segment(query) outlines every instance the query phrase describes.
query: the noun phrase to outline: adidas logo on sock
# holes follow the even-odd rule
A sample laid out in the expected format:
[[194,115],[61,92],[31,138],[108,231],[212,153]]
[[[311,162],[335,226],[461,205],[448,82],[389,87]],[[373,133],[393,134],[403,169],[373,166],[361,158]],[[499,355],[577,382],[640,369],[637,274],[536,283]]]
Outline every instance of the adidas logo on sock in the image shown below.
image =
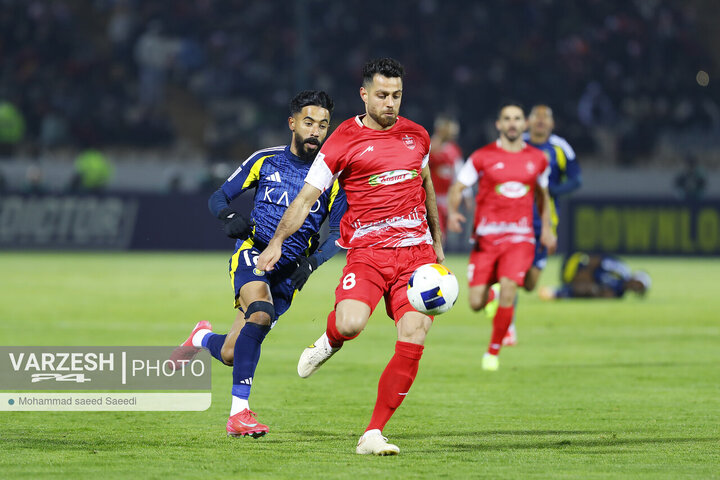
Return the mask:
[[239,382],[239,384],[253,385],[252,384],[252,377],[249,377]]

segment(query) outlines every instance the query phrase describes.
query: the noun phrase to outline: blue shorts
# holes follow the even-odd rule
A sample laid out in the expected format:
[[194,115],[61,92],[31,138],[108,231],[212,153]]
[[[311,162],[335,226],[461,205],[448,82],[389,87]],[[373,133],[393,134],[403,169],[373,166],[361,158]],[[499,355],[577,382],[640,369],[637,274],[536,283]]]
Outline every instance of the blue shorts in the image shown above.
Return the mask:
[[250,238],[244,242],[234,253],[229,261],[229,273],[234,292],[235,308],[241,309],[239,298],[240,289],[249,282],[258,281],[266,283],[270,288],[276,316],[272,324],[284,313],[289,309],[296,291],[292,286],[288,277],[294,269],[284,268],[280,265],[270,272],[261,271],[256,268],[257,258],[260,254],[260,250],[254,246],[253,242]]

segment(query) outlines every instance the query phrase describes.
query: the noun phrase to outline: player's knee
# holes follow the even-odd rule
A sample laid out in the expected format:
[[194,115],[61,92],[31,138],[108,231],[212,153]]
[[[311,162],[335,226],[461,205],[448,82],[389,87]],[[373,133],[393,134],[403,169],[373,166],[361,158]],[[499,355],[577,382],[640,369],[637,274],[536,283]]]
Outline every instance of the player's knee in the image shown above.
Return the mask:
[[471,310],[475,311],[479,311],[483,309],[485,306],[485,302],[476,300],[470,299],[470,306]]
[[254,322],[255,324],[270,326],[275,318],[275,311],[274,306],[272,303],[265,301],[255,301],[248,306],[245,313],[245,320]]
[[336,328],[340,334],[346,337],[355,337],[363,330],[367,320],[360,316],[350,315],[346,315],[341,318],[336,318]]
[[541,271],[535,267],[532,267],[528,272],[525,278],[523,283],[523,287],[526,291],[530,292],[534,290],[537,285]]
[[224,344],[221,349],[221,357],[223,362],[227,365],[232,366],[234,361],[234,344],[230,345]]
[[485,307],[486,301],[483,295],[475,295],[471,294],[469,297],[469,303],[471,310],[476,311],[480,311]]

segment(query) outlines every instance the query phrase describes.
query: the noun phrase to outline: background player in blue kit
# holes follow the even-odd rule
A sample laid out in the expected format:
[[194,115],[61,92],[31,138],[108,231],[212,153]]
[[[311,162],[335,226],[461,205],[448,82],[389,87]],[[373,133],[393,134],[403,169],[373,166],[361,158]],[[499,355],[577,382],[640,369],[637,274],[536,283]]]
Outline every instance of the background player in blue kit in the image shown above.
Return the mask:
[[548,287],[541,288],[539,292],[541,299],[546,300],[565,298],[622,298],[627,291],[632,291],[643,296],[651,286],[651,280],[649,274],[643,270],[632,271],[628,265],[620,259],[614,256],[605,254],[590,254],[583,252],[576,252],[566,258],[563,263],[560,274],[562,286],[555,289]]
[[[523,134],[523,140],[529,144],[543,151],[548,158],[550,167],[549,185],[551,216],[553,231],[556,235],[559,221],[558,212],[558,197],[572,192],[578,189],[582,185],[581,171],[573,149],[565,139],[552,133],[554,128],[554,121],[552,109],[548,105],[538,104],[532,108],[528,117],[528,131]],[[537,206],[535,203],[533,224],[536,241],[536,250],[532,265],[525,276],[524,287],[528,291],[533,291],[543,270],[547,263],[547,251],[539,241],[542,223]],[[516,345],[517,337],[514,318],[503,341],[503,345],[509,346]],[[486,309],[489,316],[493,309]]]
[[[214,215],[224,222],[225,234],[237,240],[236,249],[230,260],[229,270],[235,296],[235,306],[240,312],[227,335],[214,334],[208,321],[199,322],[183,345],[187,357],[205,347],[214,357],[233,368],[232,406],[226,429],[229,435],[259,437],[268,432],[268,427],[258,422],[249,407],[248,399],[263,340],[277,320],[290,306],[295,291],[302,289],[310,274],[339,250],[335,243],[339,236],[340,221],[347,207],[346,196],[337,181],[319,197],[301,228],[284,242],[282,255],[275,270],[267,272],[255,268],[258,255],[267,245],[285,211],[303,186],[305,177],[328,132],[334,102],[324,91],[302,91],[291,100],[288,124],[292,134],[291,145],[259,150],[249,157],[209,199],[209,208]],[[249,220],[230,208],[229,202],[253,186],[256,190],[253,209]],[[330,232],[326,241],[318,247],[320,226],[329,216]]]

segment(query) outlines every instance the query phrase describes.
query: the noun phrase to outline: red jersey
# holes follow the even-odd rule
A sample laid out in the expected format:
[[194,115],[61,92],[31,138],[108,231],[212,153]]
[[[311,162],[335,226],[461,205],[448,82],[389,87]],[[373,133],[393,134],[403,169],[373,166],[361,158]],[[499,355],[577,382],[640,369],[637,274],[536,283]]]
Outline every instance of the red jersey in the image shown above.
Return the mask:
[[421,126],[401,116],[389,130],[375,130],[365,126],[360,115],[343,122],[330,136],[323,145],[307,175],[306,182],[322,191],[330,187],[336,177],[345,191],[347,198],[348,208],[341,222],[341,236],[337,244],[344,248],[365,247],[390,248],[432,243],[432,239],[426,218],[425,191],[422,185],[421,170],[427,164],[430,141],[427,131]]
[[456,170],[456,166],[462,159],[462,151],[456,143],[449,141],[443,144],[437,151],[431,150],[429,160],[429,165],[434,188],[435,192],[438,197],[443,197],[447,195],[449,188],[454,181]]
[[498,140],[473,152],[458,174],[458,180],[467,186],[471,186],[479,180],[479,189],[476,197],[475,228],[475,235],[496,244],[508,241],[514,243],[526,241],[535,244],[533,228],[533,204],[536,184],[547,188],[549,172],[549,164],[546,156],[541,150],[526,144],[520,152],[510,152],[502,149]]

